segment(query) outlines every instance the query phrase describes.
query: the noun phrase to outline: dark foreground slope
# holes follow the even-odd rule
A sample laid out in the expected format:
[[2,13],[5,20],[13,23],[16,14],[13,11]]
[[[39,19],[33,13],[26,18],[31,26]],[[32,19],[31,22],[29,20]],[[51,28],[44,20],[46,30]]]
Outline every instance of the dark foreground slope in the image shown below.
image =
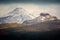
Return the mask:
[[4,40],[2,39],[11,40],[55,40],[56,38],[56,40],[60,39],[59,35],[60,37],[60,30],[51,30],[53,31],[43,32],[9,32],[9,33],[5,35],[1,35],[0,38],[0,39]]
[[59,37],[60,35],[60,21],[48,21],[50,22],[36,23],[38,24],[29,25],[25,25],[19,26],[12,28],[0,29],[0,39],[4,40],[2,39],[13,40],[19,40],[17,39],[24,40],[41,40],[39,39],[44,40],[48,40],[46,39],[51,40],[53,40],[58,39],[56,40],[60,39]]

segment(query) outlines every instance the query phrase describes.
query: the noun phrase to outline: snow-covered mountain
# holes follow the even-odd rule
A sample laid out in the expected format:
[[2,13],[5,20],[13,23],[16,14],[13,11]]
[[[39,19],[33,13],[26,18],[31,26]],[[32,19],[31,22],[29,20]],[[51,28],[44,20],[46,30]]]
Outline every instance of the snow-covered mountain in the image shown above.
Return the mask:
[[31,20],[27,20],[22,23],[24,24],[36,24],[40,22],[41,22],[41,16],[39,16]]
[[27,20],[22,23],[24,24],[36,24],[42,22],[53,21],[60,20],[55,16],[53,16],[47,13],[41,13],[43,14],[39,14],[41,15],[31,20]]
[[0,24],[3,23],[22,23],[26,20],[31,20],[33,16],[28,13],[27,11],[22,8],[16,8],[14,9],[10,12],[8,14],[7,13],[5,17],[1,17],[0,20]]

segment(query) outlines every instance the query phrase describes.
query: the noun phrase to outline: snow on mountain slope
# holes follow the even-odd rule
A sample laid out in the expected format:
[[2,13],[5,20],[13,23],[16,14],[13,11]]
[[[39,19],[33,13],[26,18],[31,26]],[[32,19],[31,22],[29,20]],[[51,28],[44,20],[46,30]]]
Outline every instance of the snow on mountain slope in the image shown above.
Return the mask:
[[22,8],[15,8],[15,9],[7,14],[6,15],[5,17],[1,17],[0,20],[0,24],[3,23],[22,23],[26,20],[31,20],[33,16],[28,13],[27,11]]

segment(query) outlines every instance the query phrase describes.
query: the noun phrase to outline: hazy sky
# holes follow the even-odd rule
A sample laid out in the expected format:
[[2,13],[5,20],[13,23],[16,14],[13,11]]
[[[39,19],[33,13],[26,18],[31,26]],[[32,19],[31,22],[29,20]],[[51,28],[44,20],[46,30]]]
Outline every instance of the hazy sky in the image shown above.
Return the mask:
[[[16,2],[16,0],[15,1],[14,0],[10,2],[9,1],[1,1],[1,3],[0,3],[0,16],[3,16],[9,12],[18,7],[19,8],[21,7],[30,13],[36,16],[38,16],[41,12],[44,12],[44,13],[50,13],[51,15],[57,16],[58,18],[60,18],[60,5],[59,5],[60,3],[57,3],[58,1],[56,2],[56,0],[54,1],[49,2],[50,0],[48,2],[47,1],[46,2],[39,2],[37,1],[37,2],[35,1],[35,2],[34,1],[31,1],[31,2],[29,1],[29,3],[26,1],[26,2]],[[24,0],[23,0],[24,1]],[[8,2],[9,2],[9,3]],[[47,3],[46,2],[47,2]],[[49,3],[48,3],[49,2]],[[52,2],[52,3],[51,3]]]

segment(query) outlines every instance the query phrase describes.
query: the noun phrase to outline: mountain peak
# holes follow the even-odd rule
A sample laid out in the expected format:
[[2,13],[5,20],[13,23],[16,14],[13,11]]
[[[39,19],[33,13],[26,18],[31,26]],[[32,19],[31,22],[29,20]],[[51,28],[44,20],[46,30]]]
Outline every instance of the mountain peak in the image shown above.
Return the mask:
[[[14,9],[7,14],[5,14],[8,15],[3,18],[0,19],[4,21],[1,21],[2,23],[23,23],[25,20],[30,20],[30,19],[33,19],[31,18],[31,15],[29,15],[29,13],[25,10],[23,8],[16,8]],[[6,19],[5,17],[7,17]],[[8,16],[8,17],[7,16]]]
[[14,10],[24,9],[21,7],[19,8],[15,8]]
[[22,7],[20,8],[16,8],[12,10],[14,11],[20,11],[24,10]]

